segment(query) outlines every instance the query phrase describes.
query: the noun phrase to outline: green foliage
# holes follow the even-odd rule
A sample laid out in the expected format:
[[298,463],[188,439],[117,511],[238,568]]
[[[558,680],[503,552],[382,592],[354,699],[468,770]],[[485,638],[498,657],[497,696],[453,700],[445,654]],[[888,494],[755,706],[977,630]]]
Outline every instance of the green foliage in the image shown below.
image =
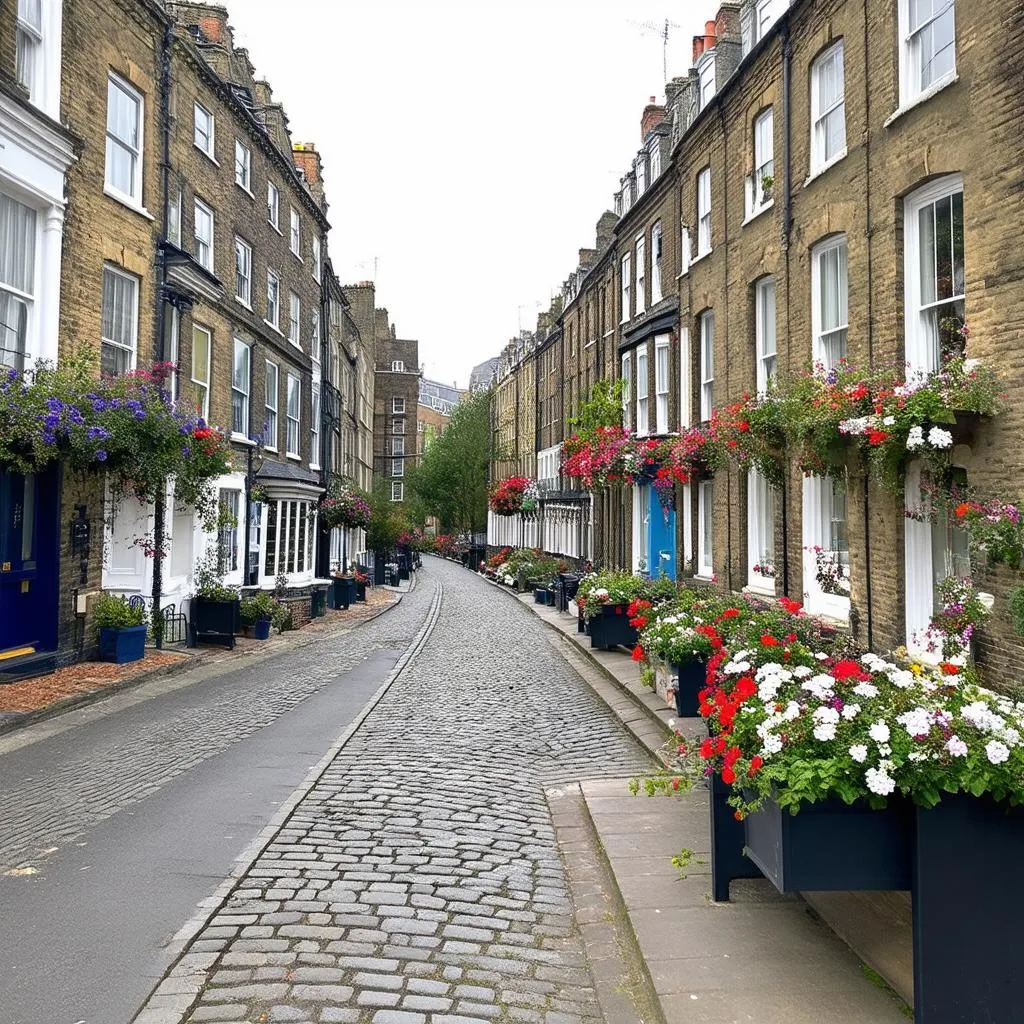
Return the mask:
[[241,600],[239,611],[239,619],[242,626],[250,629],[258,620],[269,620],[280,633],[290,613],[287,608],[274,598],[270,592],[261,591],[256,594]]
[[128,628],[145,624],[147,616],[144,607],[130,607],[127,597],[120,595],[116,596],[108,592],[102,592],[93,603],[92,607],[93,621],[96,628]]
[[193,576],[195,587],[195,596],[210,601],[229,601],[234,600],[239,596],[235,590],[223,584],[223,574],[219,566],[218,552],[212,544],[200,559],[195,564]]
[[613,381],[605,379],[596,382],[591,389],[589,397],[580,403],[578,415],[569,419],[569,426],[573,432],[583,435],[590,435],[600,427],[619,427],[622,422],[622,401],[624,382],[620,379]]
[[490,391],[478,391],[467,396],[454,409],[448,427],[431,445],[409,477],[407,486],[427,514],[438,518],[444,531],[464,532],[485,530],[487,521],[488,483],[488,465],[490,454]]

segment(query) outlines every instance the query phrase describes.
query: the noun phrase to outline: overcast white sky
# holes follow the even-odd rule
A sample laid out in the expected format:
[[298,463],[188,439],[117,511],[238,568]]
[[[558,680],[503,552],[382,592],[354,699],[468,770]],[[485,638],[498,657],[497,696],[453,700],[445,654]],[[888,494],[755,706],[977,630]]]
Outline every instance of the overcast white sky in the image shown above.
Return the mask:
[[718,10],[715,0],[226,0],[237,46],[247,46],[258,74],[266,76],[289,117],[294,141],[316,142],[324,163],[331,230],[330,254],[343,283],[376,278],[378,304],[387,307],[400,337],[417,338],[428,377],[465,386],[472,366],[496,354],[521,327],[530,328],[577,263],[579,248],[594,245],[594,228],[639,145],[640,113],[652,94],[663,100],[661,26],[669,19],[668,75],[687,73],[693,37]]

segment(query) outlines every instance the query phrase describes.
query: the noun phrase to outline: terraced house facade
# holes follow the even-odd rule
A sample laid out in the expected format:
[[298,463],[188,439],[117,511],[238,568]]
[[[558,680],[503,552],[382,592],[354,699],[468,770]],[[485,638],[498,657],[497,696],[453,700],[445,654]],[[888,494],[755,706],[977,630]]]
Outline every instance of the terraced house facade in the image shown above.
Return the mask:
[[[550,428],[552,403],[557,424],[537,442],[538,459],[564,439],[592,374],[623,381],[623,423],[638,434],[659,437],[708,421],[714,411],[765,389],[771,377],[821,366],[903,367],[909,375],[938,371],[951,326],[970,325],[966,354],[997,370],[1006,394],[1003,413],[957,431],[951,461],[959,485],[1014,501],[1021,437],[1020,375],[1013,359],[1024,329],[1024,266],[1015,240],[1019,224],[1019,148],[1007,125],[1021,103],[1024,81],[1010,70],[1024,40],[1021,5],[954,1],[725,2],[694,43],[692,69],[667,85],[665,108],[650,105],[643,114],[641,147],[622,182],[609,241],[586,257],[563,288],[564,310],[536,348],[559,353],[542,374],[553,379],[558,394],[538,391],[536,414]],[[996,602],[978,646],[978,664],[995,675],[1007,671],[1022,647],[1006,608],[1018,574],[968,554],[964,532],[942,515],[923,516],[921,463],[908,461],[904,496],[882,489],[852,454],[843,479],[805,474],[791,461],[779,486],[735,466],[677,489],[675,511],[664,514],[650,485],[595,494],[593,544],[577,554],[565,542],[551,551],[636,570],[715,581],[731,590],[793,596],[851,630],[860,643],[877,648],[919,647],[942,577],[969,574]],[[839,569],[840,587],[823,587],[818,571],[821,554]],[[554,347],[548,340],[567,336],[583,343]]]

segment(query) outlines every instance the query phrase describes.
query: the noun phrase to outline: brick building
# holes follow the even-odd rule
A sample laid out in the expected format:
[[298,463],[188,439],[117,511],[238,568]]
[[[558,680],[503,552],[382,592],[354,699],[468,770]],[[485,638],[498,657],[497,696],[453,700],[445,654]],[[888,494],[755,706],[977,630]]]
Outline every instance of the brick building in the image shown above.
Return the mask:
[[383,320],[378,329],[376,345],[376,364],[374,386],[374,479],[382,481],[393,502],[405,502],[405,473],[416,464],[419,450],[416,428],[420,381],[418,341],[397,338],[393,325],[387,327],[387,310],[380,310]]
[[[1024,39],[1024,24],[991,1],[942,5],[926,23],[908,0],[748,1],[724,4],[694,42],[692,69],[667,84],[665,109],[645,109],[642,145],[617,196],[611,243],[577,271],[560,316],[537,349],[538,454],[560,444],[559,431],[587,390],[586,370],[625,381],[624,421],[640,433],[667,434],[708,419],[713,410],[763,388],[769,376],[847,359],[856,366],[902,366],[921,373],[937,370],[943,322],[970,322],[967,353],[998,370],[1008,395],[1005,412],[974,427],[952,453],[959,477],[986,494],[1013,501],[1022,423],[1014,356],[1024,322],[1016,167],[1019,147],[1004,131],[1010,112],[1020,108],[1024,80],[1011,69]],[[1022,653],[1005,606],[1017,574],[970,559],[963,535],[948,522],[921,522],[903,513],[920,505],[920,469],[910,462],[904,501],[880,489],[852,458],[844,481],[809,475],[790,464],[783,487],[732,467],[678,492],[673,528],[653,542],[649,499],[641,489],[600,495],[595,505],[595,560],[649,571],[666,550],[683,575],[715,580],[729,589],[792,595],[850,629],[861,643],[880,649],[911,646],[933,612],[935,584],[945,574],[966,574],[995,597],[995,610],[978,643],[978,663],[997,684]],[[825,593],[816,577],[816,546],[835,558],[849,582],[849,595]],[[587,310],[610,284],[606,329],[595,331],[604,351],[588,356]],[[502,435],[514,419],[507,410],[498,413]],[[499,393],[515,391],[509,376],[499,381]],[[494,460],[494,476],[508,475],[506,463]]]

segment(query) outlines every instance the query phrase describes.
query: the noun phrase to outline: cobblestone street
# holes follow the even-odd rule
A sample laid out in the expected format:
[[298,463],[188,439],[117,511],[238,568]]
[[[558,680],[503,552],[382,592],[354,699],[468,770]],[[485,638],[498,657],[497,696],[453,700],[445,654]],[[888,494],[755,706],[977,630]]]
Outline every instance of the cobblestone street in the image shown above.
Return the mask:
[[187,1021],[289,1021],[322,1024],[468,1024],[513,1021],[559,1024],[600,1019],[543,790],[549,785],[578,778],[628,775],[650,764],[641,749],[556,650],[549,631],[518,604],[463,569],[429,558],[415,594],[421,603],[441,592],[437,621],[425,643],[191,946],[180,966],[139,1018],[139,1024],[180,1019],[173,994],[203,984]]

